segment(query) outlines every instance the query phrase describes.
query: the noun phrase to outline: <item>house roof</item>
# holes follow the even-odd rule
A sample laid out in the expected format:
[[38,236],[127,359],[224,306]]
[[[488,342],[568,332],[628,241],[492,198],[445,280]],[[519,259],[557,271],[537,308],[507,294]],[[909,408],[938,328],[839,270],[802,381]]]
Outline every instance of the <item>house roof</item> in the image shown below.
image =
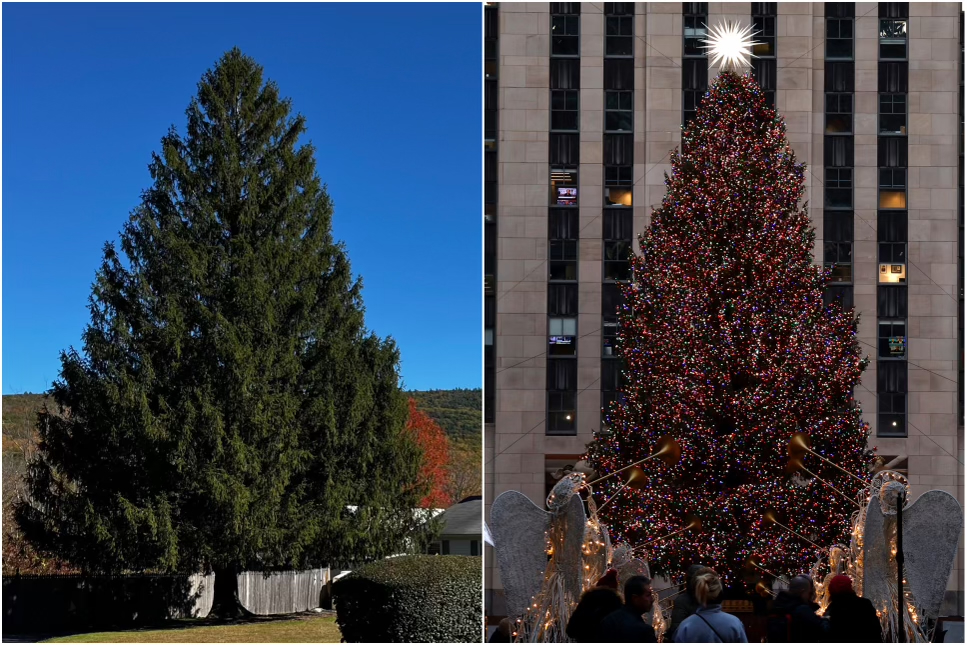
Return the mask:
[[460,535],[481,537],[482,533],[482,500],[478,497],[469,499],[461,503],[451,506],[438,516],[444,523],[444,527],[440,536],[455,536]]

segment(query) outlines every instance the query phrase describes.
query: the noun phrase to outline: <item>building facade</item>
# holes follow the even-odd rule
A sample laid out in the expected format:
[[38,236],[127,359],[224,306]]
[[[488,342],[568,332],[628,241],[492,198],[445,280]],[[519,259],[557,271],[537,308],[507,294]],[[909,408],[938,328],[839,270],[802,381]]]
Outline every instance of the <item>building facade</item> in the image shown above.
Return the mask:
[[[884,464],[908,474],[914,499],[931,488],[949,491],[964,505],[963,282],[963,15],[957,3],[637,3],[487,3],[485,7],[485,518],[494,497],[507,490],[520,490],[540,506],[555,480],[576,464],[620,384],[620,364],[613,352],[620,281],[630,278],[627,256],[665,192],[663,174],[670,171],[669,152],[680,144],[681,128],[716,75],[701,46],[706,26],[729,20],[753,26],[759,32],[752,71],[787,125],[787,136],[799,161],[807,165],[805,196],[817,235],[814,261],[837,265],[826,296],[853,305],[861,316],[857,334],[871,362],[854,394],[873,430],[871,440]],[[492,548],[488,547],[485,585],[488,616],[505,614]],[[963,536],[943,613],[963,616]]]

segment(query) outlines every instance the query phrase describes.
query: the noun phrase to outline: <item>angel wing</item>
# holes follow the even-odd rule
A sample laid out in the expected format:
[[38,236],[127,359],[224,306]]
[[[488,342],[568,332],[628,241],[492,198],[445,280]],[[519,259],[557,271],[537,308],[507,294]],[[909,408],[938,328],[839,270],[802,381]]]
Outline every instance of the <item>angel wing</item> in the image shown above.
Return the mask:
[[546,533],[550,526],[551,514],[538,507],[527,496],[517,491],[511,490],[503,493],[495,499],[492,505],[490,527],[498,566],[508,608],[508,616],[520,616],[524,614],[532,598],[540,592],[547,563],[546,546]]
[[893,538],[893,525],[887,526],[886,517],[880,508],[880,504],[875,501],[870,503],[866,510],[862,541],[863,583],[862,592],[864,597],[870,600],[880,614],[887,612],[891,602],[891,585],[895,586],[895,567],[891,561],[892,551],[891,545]]
[[553,521],[565,521],[565,535],[563,545],[563,552],[554,554],[556,565],[563,578],[565,590],[572,601],[576,603],[580,599],[583,589],[584,556],[583,550],[587,520],[583,502],[580,496],[574,495],[569,501],[562,517]]
[[927,617],[936,618],[939,614],[956,553],[964,521],[963,511],[955,497],[944,491],[932,490],[923,494],[903,511],[903,535],[904,571],[909,588],[916,603]]

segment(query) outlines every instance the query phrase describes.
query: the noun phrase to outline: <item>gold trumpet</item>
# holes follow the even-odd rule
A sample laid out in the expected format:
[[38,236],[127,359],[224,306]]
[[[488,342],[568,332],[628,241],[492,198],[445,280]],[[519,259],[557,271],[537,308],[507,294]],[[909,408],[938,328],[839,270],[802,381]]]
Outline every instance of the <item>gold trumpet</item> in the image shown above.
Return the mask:
[[792,533],[801,539],[820,549],[824,548],[784,524],[780,523],[772,510],[769,510],[764,513],[763,518],[767,523],[775,524],[783,528]]
[[637,466],[653,458],[658,458],[670,467],[678,463],[681,458],[681,448],[678,442],[670,435],[666,434],[659,438],[656,444],[656,452],[643,459],[637,461],[611,473],[586,484],[588,486],[598,483],[627,470]]
[[791,459],[795,457],[800,459],[807,453],[811,454],[833,466],[857,480],[865,486],[869,483],[856,475],[846,470],[837,464],[811,449],[810,442],[808,434],[801,432],[795,432],[790,439],[788,447],[788,454]]
[[691,530],[700,530],[702,527],[701,519],[694,515],[690,515],[686,518],[688,523],[684,528],[661,537],[653,539],[634,548],[633,551],[639,550],[652,543],[664,540],[678,534]]
[[834,486],[829,482],[823,479],[805,467],[802,460],[802,456],[790,455],[788,461],[786,468],[786,472],[791,475],[799,471],[803,471],[830,488],[852,503],[860,507],[859,502],[849,496],[845,493]]
[[606,501],[597,510],[599,512],[627,488],[639,490],[645,489],[647,477],[643,470],[637,467],[632,467],[629,471],[624,484]]
[[761,597],[771,597],[775,598],[777,595],[777,593],[772,591],[764,582],[760,580],[756,585],[755,590]]

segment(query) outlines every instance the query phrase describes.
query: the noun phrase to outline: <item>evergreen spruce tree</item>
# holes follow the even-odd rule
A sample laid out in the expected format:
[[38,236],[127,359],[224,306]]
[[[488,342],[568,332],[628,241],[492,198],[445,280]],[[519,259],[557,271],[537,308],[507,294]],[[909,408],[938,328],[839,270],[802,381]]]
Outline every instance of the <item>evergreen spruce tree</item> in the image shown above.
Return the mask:
[[109,242],[90,297],[91,320],[83,335],[83,350],[62,352],[62,373],[50,391],[59,409],[41,413],[39,455],[28,467],[28,496],[15,513],[26,537],[36,546],[90,572],[215,570],[215,610],[228,615],[238,610],[235,572],[382,557],[401,551],[423,524],[413,511],[429,490],[418,483],[422,454],[406,427],[409,406],[399,387],[398,352],[392,339],[380,339],[365,329],[360,280],[353,277],[344,247],[331,238],[333,204],[315,172],[314,147],[298,143],[307,126],[272,82],[263,83],[262,68],[235,48],[202,77],[188,111],[185,137],[170,129],[150,165],[153,182],[121,233],[121,253]]
[[[766,569],[785,574],[806,571],[820,548],[847,542],[854,497],[861,486],[857,480],[810,455],[804,456],[806,468],[846,495],[804,473],[787,471],[788,444],[795,431],[809,434],[814,449],[857,477],[868,477],[871,455],[866,444],[869,431],[851,394],[866,363],[856,336],[854,311],[824,303],[823,291],[830,273],[813,264],[811,253],[815,238],[802,198],[804,169],[789,148],[782,120],[765,103],[764,94],[751,77],[727,72],[718,77],[683,136],[680,153],[672,154],[672,177],[666,177],[667,194],[639,241],[642,255],[632,260],[633,283],[625,287],[618,348],[625,366],[619,399],[608,412],[606,424],[589,448],[589,462],[604,476],[654,453],[660,436],[676,437],[683,451],[682,460],[670,468],[656,458],[642,463],[648,482],[643,490],[627,488],[601,511],[615,538],[642,548],[655,573],[678,576],[692,563],[715,567],[729,580],[736,581],[747,557],[757,555]],[[596,486],[600,504],[617,492],[623,483],[621,475]],[[798,536],[765,519],[768,510]],[[701,529],[681,532],[694,518],[701,519]]]

